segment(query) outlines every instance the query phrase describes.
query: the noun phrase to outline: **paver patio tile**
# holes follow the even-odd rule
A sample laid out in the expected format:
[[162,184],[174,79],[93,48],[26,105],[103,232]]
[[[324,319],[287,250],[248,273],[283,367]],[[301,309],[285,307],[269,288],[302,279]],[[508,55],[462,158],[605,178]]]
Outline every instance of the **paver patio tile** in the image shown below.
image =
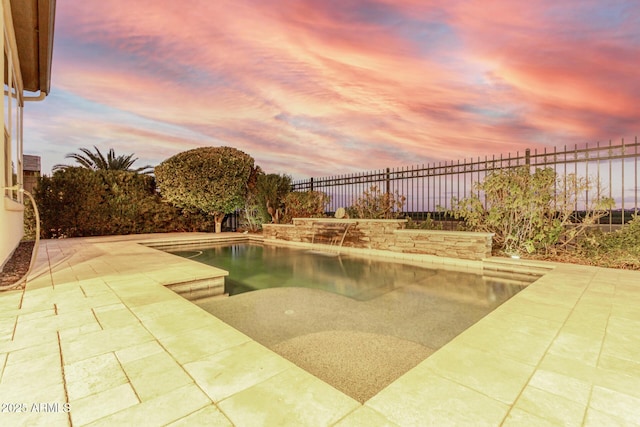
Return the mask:
[[[69,414],[64,412],[60,409],[59,411],[43,412],[36,412],[36,406],[35,408],[31,402],[27,404],[28,412],[22,413],[4,413],[0,414],[0,424],[4,426],[21,427],[19,426],[30,427],[70,426]],[[58,404],[57,408],[61,408],[62,403]],[[56,409],[56,406],[51,407]]]
[[215,329],[208,327],[190,330],[181,334],[158,339],[161,343],[172,355],[179,363],[184,364],[198,360],[208,356],[249,341],[250,338],[225,324],[220,321],[221,325]]
[[12,339],[17,321],[17,316],[13,316],[15,317],[0,319],[0,349],[1,347],[1,343],[6,342],[10,342]]
[[158,338],[162,338],[174,335],[179,335],[188,331],[207,327],[213,330],[219,329],[223,326],[228,328],[228,326],[223,324],[220,320],[205,312],[195,307],[189,307],[189,303],[182,301],[183,305],[181,309],[165,315],[142,321],[143,325]]
[[12,365],[18,363],[23,363],[39,359],[43,357],[59,354],[59,344],[55,341],[49,341],[42,344],[26,347],[10,352],[7,362],[7,365]]
[[139,319],[133,315],[131,311],[122,303],[117,303],[115,304],[98,307],[94,309],[95,316],[102,327],[103,328],[113,328],[124,327],[128,325],[134,325],[140,323]]
[[1,381],[4,370],[9,353],[0,353],[0,381]]
[[329,425],[336,422],[361,405],[358,402],[347,396],[303,370],[293,366],[271,378],[252,387],[244,390],[217,404],[235,425],[248,426],[252,425],[271,426],[320,426]]
[[40,387],[44,387],[62,382],[62,372],[60,355],[57,350],[55,353],[36,359],[6,365],[0,383],[0,388],[4,390],[10,389],[16,392],[26,389],[34,389]]
[[131,310],[140,320],[148,320],[169,315],[178,312],[180,313],[186,310],[196,309],[190,305],[185,303],[184,299],[172,292],[172,298],[161,301],[148,304],[141,306],[132,307]]
[[122,302],[115,293],[105,294],[80,298],[68,299],[60,300],[56,302],[57,309],[59,314],[81,310],[88,309],[116,304]]
[[[134,282],[124,285],[111,285],[117,293],[123,303],[132,309],[135,307],[142,306],[162,301],[172,300],[177,296],[174,292],[154,282],[149,282],[147,278],[145,282]],[[147,287],[153,287],[153,290],[147,289]]]
[[233,424],[229,420],[215,405],[211,404],[175,422],[168,424],[167,427],[185,427],[200,426],[223,427],[233,427]]
[[567,287],[557,288],[546,286],[538,286],[530,285],[521,292],[522,297],[530,301],[540,303],[544,305],[572,308],[582,296],[584,292],[583,287]]
[[125,348],[121,350],[116,351],[116,355],[121,364],[127,363],[153,355],[165,351],[160,345],[157,341],[154,340],[130,347]]
[[16,326],[15,335],[16,339],[33,335],[34,331],[39,331],[39,333],[55,332],[60,330],[77,327],[80,325],[88,325],[96,322],[93,312],[88,308],[74,311],[67,313],[61,313],[48,316],[34,318],[25,320],[21,315],[19,318]]
[[185,371],[167,352],[161,352],[143,358],[123,363],[124,370],[139,398],[143,401],[149,400],[170,391],[194,382]]
[[249,341],[242,344],[190,363],[185,364],[184,367],[214,402],[218,402],[238,392],[251,387],[293,366],[293,364],[254,341]]
[[505,420],[501,425],[501,427],[520,427],[524,426],[547,427],[557,427],[560,425],[548,419],[540,417],[544,414],[539,414],[540,416],[535,415],[517,408],[512,408]]
[[581,426],[584,416],[586,408],[586,404],[581,404],[558,395],[550,393],[532,386],[527,386],[515,404],[514,409],[519,409],[545,419],[556,425],[569,426]]
[[9,291],[2,293],[2,298],[0,298],[0,318],[2,318],[5,312],[18,309],[21,300],[23,295],[23,291],[19,290],[14,291]]
[[614,355],[604,352],[600,356],[598,363],[598,367],[604,369],[604,370],[619,371],[623,372],[636,378],[640,378],[640,360],[636,360],[632,361],[625,359],[617,357]]
[[513,403],[527,383],[534,370],[534,367],[481,351],[455,341],[442,348],[414,369],[418,370],[425,369],[432,370],[441,376],[484,394],[496,400],[509,404]]
[[66,364],[69,364],[102,354],[119,350],[149,341],[154,339],[143,326],[138,325],[119,328],[112,328],[89,333],[69,338],[61,337],[61,342],[64,360]]
[[364,406],[357,409],[349,414],[333,426],[338,427],[368,427],[372,426],[381,427],[398,427],[398,425],[388,420],[381,414],[367,406]]
[[89,395],[98,393],[129,382],[117,359],[113,353],[106,353],[101,355],[70,364],[64,366],[64,374],[66,382],[69,399],[73,400],[77,400]]
[[599,411],[623,420],[630,423],[637,423],[640,418],[640,398],[635,397],[606,388],[598,386],[594,386],[593,388],[589,406]]
[[516,300],[513,299],[508,301],[503,304],[504,310],[516,314],[524,315],[541,318],[545,320],[548,320],[564,322],[570,314],[571,307],[564,305],[555,304],[547,302],[536,301],[529,298],[521,293],[515,296]]
[[596,366],[604,337],[604,332],[597,330],[585,331],[578,333],[561,331],[556,338],[549,349],[549,353],[568,358],[582,361],[592,366]]
[[585,330],[592,331],[596,333],[603,334],[606,329],[610,313],[609,307],[595,306],[592,304],[585,304],[581,299],[578,303],[562,327],[562,331],[577,334],[583,334]]
[[180,419],[206,406],[212,405],[207,396],[196,386],[192,384],[174,390],[170,392],[130,407],[89,424],[92,426],[104,426],[109,427],[122,425],[141,426],[151,426],[164,425]]
[[582,405],[587,405],[591,391],[591,384],[582,380],[555,372],[542,369],[537,369],[529,382],[529,385],[545,391],[568,399]]
[[100,275],[94,272],[92,277],[85,279],[79,283],[79,287],[80,287],[84,295],[88,297],[95,296],[100,296],[98,295],[113,293],[113,290],[107,286],[100,276]]
[[498,357],[504,357],[533,366],[537,365],[547,350],[561,326],[561,323],[526,315],[516,315],[510,312],[502,312],[493,317],[485,318],[482,322],[474,325],[457,338],[466,344],[489,353]]
[[103,330],[95,318],[92,322],[78,326],[66,328],[59,331],[59,335],[61,340],[70,340],[74,338],[80,336]]
[[598,374],[597,368],[581,360],[577,360],[566,356],[562,356],[551,353],[546,353],[537,369],[549,371],[571,377],[590,384],[597,378]]
[[104,417],[111,415],[129,407],[136,405],[139,401],[129,383],[125,383],[115,387],[106,389],[94,394],[89,395],[77,400],[71,400],[71,418],[74,426],[82,426]]
[[615,416],[599,411],[589,407],[587,411],[583,427],[629,427],[640,426],[640,421],[627,420],[615,417]]
[[495,426],[500,424],[508,413],[509,406],[485,395],[442,377],[429,370],[416,371],[414,368],[368,401],[365,405],[372,408],[399,425],[448,426],[470,425],[479,426]]

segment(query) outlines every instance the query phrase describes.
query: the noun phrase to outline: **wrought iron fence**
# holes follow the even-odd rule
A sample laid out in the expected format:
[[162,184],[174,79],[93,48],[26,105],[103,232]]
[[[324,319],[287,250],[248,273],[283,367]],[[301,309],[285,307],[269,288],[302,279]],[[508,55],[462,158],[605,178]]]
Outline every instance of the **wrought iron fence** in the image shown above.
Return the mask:
[[[560,178],[573,174],[602,184],[584,193],[581,201],[576,203],[575,210],[579,211],[594,197],[612,197],[616,203],[605,221],[609,224],[623,224],[640,210],[638,199],[640,191],[638,179],[639,145],[637,136],[631,144],[622,140],[618,143],[609,142],[604,144],[599,143],[590,145],[547,149],[540,151],[527,149],[522,153],[459,160],[376,170],[357,173],[299,180],[293,183],[293,191],[317,190],[332,196],[326,212],[334,212],[337,208],[351,206],[355,200],[374,185],[384,192],[397,193],[406,197],[403,213],[414,219],[420,220],[429,217],[442,220],[446,219],[445,211],[451,207],[451,199],[467,197],[475,190],[474,183],[483,181],[487,174],[500,169],[528,166],[532,169],[551,167]],[[484,201],[484,194],[477,192],[478,196]],[[561,178],[558,182],[567,182]]]

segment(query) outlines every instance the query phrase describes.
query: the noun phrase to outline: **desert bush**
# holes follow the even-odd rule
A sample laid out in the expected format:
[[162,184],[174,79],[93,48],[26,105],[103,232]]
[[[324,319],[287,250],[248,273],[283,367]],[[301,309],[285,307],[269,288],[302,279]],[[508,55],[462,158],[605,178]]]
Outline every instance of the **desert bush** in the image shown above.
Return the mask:
[[614,232],[609,232],[605,233],[598,229],[590,233],[578,242],[575,253],[580,262],[611,268],[640,269],[640,215],[635,214],[629,223],[622,228]]
[[407,217],[406,229],[411,229],[434,230],[442,230],[443,226],[439,223],[433,220],[430,214],[427,214],[427,217],[423,220],[419,221],[415,221],[409,217]]
[[292,223],[294,218],[320,218],[325,216],[325,211],[326,205],[330,202],[330,198],[326,193],[315,191],[305,191],[303,192],[289,192],[284,198],[284,212],[280,223]]
[[[532,174],[527,167],[498,170],[488,175],[483,182],[474,184],[474,191],[484,193],[486,208],[477,194],[461,200],[453,198],[451,213],[455,219],[463,219],[466,229],[494,233],[494,247],[509,254],[546,252],[553,248],[562,247],[575,243],[578,237],[584,235],[587,227],[606,214],[613,205],[613,200],[606,198],[592,198],[587,201],[582,197],[589,192],[593,195],[593,188],[601,184],[592,180],[577,177],[572,173],[559,180],[554,170],[550,168],[538,169]],[[580,217],[576,211],[576,206],[585,206]]]
[[373,185],[361,195],[347,211],[350,218],[383,219],[395,219],[400,217],[402,209],[407,198],[397,193],[392,193],[382,192],[377,186]]

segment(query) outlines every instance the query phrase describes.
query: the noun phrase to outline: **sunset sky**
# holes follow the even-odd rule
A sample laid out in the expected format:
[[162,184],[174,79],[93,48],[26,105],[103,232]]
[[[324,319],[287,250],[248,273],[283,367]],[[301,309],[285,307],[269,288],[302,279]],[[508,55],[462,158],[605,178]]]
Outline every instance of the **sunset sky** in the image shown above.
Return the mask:
[[389,0],[367,1],[331,0],[170,0],[65,0],[57,3],[51,94],[42,103],[28,103],[25,108],[25,154],[41,155],[45,175],[58,163],[72,163],[63,156],[82,147],[114,148],[118,154],[136,153],[138,166],[155,165],[178,152],[202,146],[233,146],[250,154],[267,173],[289,173],[295,179],[457,159],[542,148],[632,138],[640,133],[640,5],[637,0],[450,0]]

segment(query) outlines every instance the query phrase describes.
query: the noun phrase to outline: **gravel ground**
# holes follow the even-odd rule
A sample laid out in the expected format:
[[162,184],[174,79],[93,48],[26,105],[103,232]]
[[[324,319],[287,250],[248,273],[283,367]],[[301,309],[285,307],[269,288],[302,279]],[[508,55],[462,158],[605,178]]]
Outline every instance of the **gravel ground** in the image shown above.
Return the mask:
[[33,241],[24,241],[26,242],[21,242],[14,252],[12,256],[7,262],[0,273],[0,288],[14,284],[24,276],[28,270],[31,259],[32,251],[34,243]]
[[315,289],[297,288],[274,288],[240,294],[224,299],[202,303],[201,307],[314,375],[361,402],[367,400],[485,315],[487,307],[467,306],[461,311],[459,302],[438,294],[425,294],[425,287],[408,285],[368,301],[357,301],[347,297]]

